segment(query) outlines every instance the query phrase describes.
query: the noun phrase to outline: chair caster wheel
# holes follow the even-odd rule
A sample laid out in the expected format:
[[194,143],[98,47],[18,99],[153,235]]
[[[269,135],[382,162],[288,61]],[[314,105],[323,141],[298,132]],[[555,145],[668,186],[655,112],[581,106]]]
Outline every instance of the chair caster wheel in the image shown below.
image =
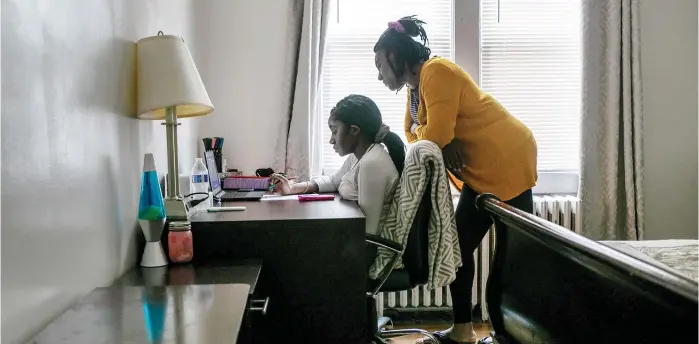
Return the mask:
[[476,343],[477,344],[496,344],[496,343],[493,337],[487,336],[489,337],[484,337],[479,339]]
[[492,332],[491,331],[490,336],[479,339],[476,343],[477,344],[506,344],[508,343],[507,339],[502,336],[499,336]]
[[390,344],[394,342],[390,340],[382,338],[378,336],[375,336],[370,343],[373,344]]
[[378,321],[378,329],[381,330],[389,330],[393,329],[393,323],[390,317],[381,317]]

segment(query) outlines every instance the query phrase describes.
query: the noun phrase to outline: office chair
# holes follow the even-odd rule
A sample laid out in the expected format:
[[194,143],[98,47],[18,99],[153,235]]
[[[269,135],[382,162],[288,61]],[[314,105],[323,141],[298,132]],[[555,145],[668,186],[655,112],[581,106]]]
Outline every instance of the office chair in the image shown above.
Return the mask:
[[378,318],[375,299],[378,293],[408,290],[427,284],[429,274],[428,253],[428,231],[432,197],[431,187],[429,184],[423,195],[408,235],[408,241],[402,256],[403,268],[399,269],[392,269],[396,260],[401,257],[402,248],[400,244],[376,235],[367,234],[366,240],[367,244],[385,248],[394,253],[394,258],[380,274],[378,278],[371,282],[370,291],[367,292],[367,305],[369,329],[368,338],[375,343],[388,343],[387,338],[412,334],[419,334],[430,339],[434,343],[440,343],[431,333],[421,329],[408,329],[394,330],[386,329],[387,326],[392,325],[391,319],[387,317]]

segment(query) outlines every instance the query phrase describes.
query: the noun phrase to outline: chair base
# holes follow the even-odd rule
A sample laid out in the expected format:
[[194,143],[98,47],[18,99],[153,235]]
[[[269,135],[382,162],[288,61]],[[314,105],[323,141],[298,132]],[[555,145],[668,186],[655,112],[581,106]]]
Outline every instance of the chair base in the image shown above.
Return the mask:
[[490,336],[479,339],[476,343],[477,344],[506,344],[509,342],[508,341],[505,337],[496,335],[495,332],[490,332]]
[[372,344],[388,344],[392,343],[388,340],[383,338],[382,339],[379,335],[375,335],[370,342]]
[[429,343],[439,344],[440,343],[436,337],[427,331],[420,329],[399,329],[397,330],[393,329],[393,323],[391,319],[387,317],[382,317],[377,319],[376,303],[374,297],[372,296],[367,298],[367,304],[369,319],[371,326],[369,336],[372,342],[378,344],[389,343],[389,339],[395,337],[414,334],[421,335],[431,341]]
[[380,331],[381,330],[392,330],[393,328],[393,323],[391,318],[387,317],[382,317],[378,319],[378,325],[377,329]]
[[[442,343],[434,335],[427,331],[420,329],[397,329],[399,330],[386,329],[385,326],[389,326],[392,327],[392,322],[390,318],[382,317],[378,323],[378,327],[379,331],[373,336],[372,343],[381,344],[389,344],[391,338],[408,335],[416,334],[420,335],[429,340],[429,341],[423,343],[438,344]],[[507,340],[501,336],[498,336],[492,331],[489,336],[481,338],[475,344],[508,344]]]
[[389,330],[385,330],[381,329],[378,333],[374,335],[374,343],[390,343],[389,340],[391,338],[413,334],[417,334],[423,336],[423,338],[427,338],[430,342],[424,342],[427,343],[440,344],[439,340],[429,332],[421,329],[409,329]]
[[495,344],[498,342],[491,336],[487,336],[489,337],[484,337],[479,339],[476,343],[477,344]]

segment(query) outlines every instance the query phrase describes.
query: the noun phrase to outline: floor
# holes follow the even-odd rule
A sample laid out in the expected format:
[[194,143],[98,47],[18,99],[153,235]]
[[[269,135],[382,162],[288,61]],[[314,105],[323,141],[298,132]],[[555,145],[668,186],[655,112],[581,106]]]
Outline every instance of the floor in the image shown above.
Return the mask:
[[[396,326],[395,329],[402,328],[419,328],[431,332],[443,330],[451,326],[449,325],[416,325],[414,326]],[[393,344],[413,344],[422,337],[417,335],[408,336],[393,338],[392,341]],[[488,323],[481,323],[474,325],[476,326],[475,330],[478,337],[484,337],[489,335],[491,328]]]

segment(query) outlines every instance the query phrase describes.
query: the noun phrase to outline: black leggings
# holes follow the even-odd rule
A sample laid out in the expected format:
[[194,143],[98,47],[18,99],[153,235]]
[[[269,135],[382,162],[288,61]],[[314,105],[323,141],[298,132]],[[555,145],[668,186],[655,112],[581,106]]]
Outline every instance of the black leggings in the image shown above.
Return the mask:
[[[472,307],[471,300],[475,269],[474,252],[493,223],[491,217],[486,212],[478,210],[475,206],[475,199],[478,193],[464,185],[455,213],[457,229],[462,256],[463,266],[456,272],[456,279],[449,285],[452,298],[454,322],[455,324],[472,322],[471,315]],[[533,198],[531,188],[518,196],[504,203],[526,212],[533,213]]]

